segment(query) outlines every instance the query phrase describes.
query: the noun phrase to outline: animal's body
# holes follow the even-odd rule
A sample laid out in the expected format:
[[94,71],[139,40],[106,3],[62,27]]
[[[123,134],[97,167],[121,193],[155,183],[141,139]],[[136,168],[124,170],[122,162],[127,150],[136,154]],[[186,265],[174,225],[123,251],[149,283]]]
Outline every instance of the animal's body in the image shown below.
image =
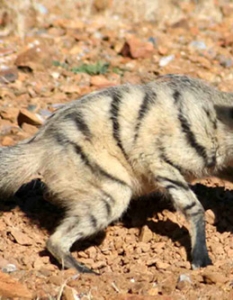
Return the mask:
[[167,75],[145,85],[133,85],[129,84],[110,88],[87,95],[64,106],[52,115],[33,138],[25,142],[9,148],[0,148],[0,191],[3,196],[7,197],[15,193],[21,185],[40,173],[54,201],[63,205],[66,209],[66,216],[47,242],[47,249],[66,267],[75,267],[78,271],[89,272],[88,268],[77,262],[70,254],[70,248],[76,240],[80,240],[104,228],[111,222],[119,218],[127,208],[132,197],[138,196],[159,189],[170,196],[176,208],[184,214],[191,224],[192,264],[193,268],[205,266],[211,263],[207,252],[205,234],[204,209],[187,183],[194,178],[200,178],[216,173],[230,163],[233,154],[232,119],[233,95],[219,91],[201,81],[178,75]]

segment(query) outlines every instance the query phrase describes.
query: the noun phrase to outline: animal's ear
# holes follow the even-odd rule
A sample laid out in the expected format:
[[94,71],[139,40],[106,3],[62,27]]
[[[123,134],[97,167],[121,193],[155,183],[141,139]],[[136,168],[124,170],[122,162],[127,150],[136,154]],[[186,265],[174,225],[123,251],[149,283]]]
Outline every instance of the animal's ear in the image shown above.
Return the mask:
[[215,105],[216,115],[217,113],[217,119],[226,125],[233,127],[233,106],[227,106]]

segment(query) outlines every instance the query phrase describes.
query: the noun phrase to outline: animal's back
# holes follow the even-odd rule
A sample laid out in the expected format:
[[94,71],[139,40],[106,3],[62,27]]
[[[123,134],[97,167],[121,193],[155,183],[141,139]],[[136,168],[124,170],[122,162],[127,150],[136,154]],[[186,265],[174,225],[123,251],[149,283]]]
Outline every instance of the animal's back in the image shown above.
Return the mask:
[[206,171],[214,169],[219,161],[217,149],[219,148],[217,118],[214,104],[224,100],[225,94],[215,90],[202,82],[183,76],[170,76],[162,77],[151,83],[143,85],[124,85],[93,93],[66,105],[51,116],[45,124],[33,138],[26,143],[7,149],[2,149],[0,153],[0,190],[7,190],[8,194],[15,192],[20,185],[37,173],[41,174],[52,196],[66,208],[66,217],[48,241],[47,248],[63,265],[74,267],[80,271],[90,271],[75,261],[68,250],[75,241],[86,237],[105,227],[112,221],[120,217],[127,208],[133,195],[159,188],[171,197],[175,206],[183,212],[191,223],[193,267],[204,266],[210,263],[206,249],[204,227],[204,211],[185,179],[187,174],[202,176]]
[[[55,154],[62,150],[63,156],[66,148],[74,148],[80,147],[87,157],[97,162],[104,168],[115,170],[114,165],[110,166],[113,162],[110,158],[118,160],[133,176],[133,172],[147,172],[142,167],[150,162],[149,157],[156,160],[164,149],[169,159],[182,166],[185,171],[195,171],[212,164],[215,159],[217,143],[216,138],[216,113],[213,106],[213,97],[214,93],[212,88],[199,81],[179,76],[168,76],[151,83],[143,85],[127,85],[114,87],[88,95],[67,105],[54,115],[34,139],[38,140],[42,139],[47,147]],[[186,166],[182,158],[184,154],[189,162]]]

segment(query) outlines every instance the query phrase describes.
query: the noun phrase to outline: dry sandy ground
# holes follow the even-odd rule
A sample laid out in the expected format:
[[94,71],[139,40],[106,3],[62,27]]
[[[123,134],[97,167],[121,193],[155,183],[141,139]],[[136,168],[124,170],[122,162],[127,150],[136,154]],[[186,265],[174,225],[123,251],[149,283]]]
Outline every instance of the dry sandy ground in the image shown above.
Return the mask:
[[[233,184],[212,178],[192,186],[205,208],[207,224],[206,228],[208,249],[214,265],[194,272],[190,268],[190,241],[188,233],[188,226],[182,216],[174,211],[169,199],[164,199],[158,194],[133,201],[130,208],[122,219],[94,237],[74,246],[72,250],[74,256],[100,274],[99,276],[77,274],[72,270],[62,270],[45,249],[45,241],[62,216],[62,210],[54,207],[43,199],[43,189],[40,181],[34,182],[20,190],[11,202],[0,205],[0,299],[106,299],[138,300],[147,299],[179,300],[184,299],[233,299]],[[204,79],[223,90],[233,90],[232,55],[233,40],[232,36],[233,6],[226,1],[222,6],[217,3],[221,18],[216,19],[210,16],[202,17],[195,13],[194,1],[181,6],[180,20],[162,23],[144,22],[136,23],[114,17],[107,24],[104,16],[100,14],[89,18],[66,18],[48,11],[43,25],[29,31],[24,40],[16,36],[1,36],[0,41],[0,144],[6,146],[11,145],[34,134],[50,114],[61,104],[77,98],[86,93],[104,87],[127,82],[144,82],[166,73],[183,73]]]

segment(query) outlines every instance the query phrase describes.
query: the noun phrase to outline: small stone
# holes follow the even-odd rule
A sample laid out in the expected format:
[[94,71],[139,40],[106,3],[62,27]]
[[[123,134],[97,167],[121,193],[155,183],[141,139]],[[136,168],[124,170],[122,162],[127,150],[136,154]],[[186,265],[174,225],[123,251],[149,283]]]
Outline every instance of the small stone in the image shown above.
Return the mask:
[[205,214],[206,222],[211,225],[214,225],[215,223],[215,215],[213,211],[209,209],[207,210],[206,210]]
[[165,270],[170,267],[170,264],[163,262],[159,260],[158,259],[155,263],[157,269],[160,269]]
[[109,9],[112,3],[112,0],[93,0],[93,3],[92,4],[94,9],[99,12],[102,12],[105,11],[108,7]]
[[173,60],[174,60],[175,56],[172,54],[173,55],[166,56],[161,58],[159,62],[159,66],[162,67],[163,67],[167,65]]
[[96,257],[97,251],[95,247],[93,246],[91,247],[89,247],[85,252],[88,256],[88,258],[94,259]]
[[51,72],[50,74],[53,79],[57,80],[60,76],[61,74],[58,72]]
[[180,282],[181,281],[187,281],[191,283],[191,280],[189,275],[185,274],[180,274],[178,281]]
[[138,249],[139,247],[141,251],[143,253],[148,253],[150,250],[150,244],[148,243],[143,242],[139,242],[137,245]]
[[158,46],[158,52],[159,54],[164,56],[168,54],[169,49],[166,47],[162,46]]
[[21,127],[22,127],[23,130],[31,135],[34,135],[38,130],[38,128],[32,125],[25,123],[23,123]]
[[18,72],[16,68],[8,68],[0,70],[0,82],[3,83],[10,83],[16,81],[18,77]]
[[62,295],[63,296],[62,299],[67,300],[81,300],[78,295],[77,291],[73,288],[66,286],[65,285]]
[[170,26],[173,28],[182,28],[188,30],[189,28],[189,23],[187,19],[185,18],[183,18],[177,21]]
[[219,55],[218,59],[221,66],[226,67],[224,68],[228,68],[232,67],[233,63],[232,59],[230,57],[226,57],[223,55]]
[[62,85],[60,89],[61,91],[68,94],[77,93],[79,94],[80,92],[80,87],[76,85]]
[[46,8],[43,4],[37,2],[33,5],[35,5],[36,10],[40,11],[38,12],[44,15],[48,14],[49,10],[48,12],[47,6]]
[[13,139],[11,137],[7,136],[5,136],[4,138],[3,136],[2,143],[1,141],[2,146],[11,146],[15,143]]
[[43,71],[48,67],[52,65],[52,60],[49,53],[50,53],[48,49],[44,46],[39,43],[32,43],[29,47],[22,51],[17,57],[15,61],[15,64],[17,67],[28,68],[31,70],[38,70]]
[[203,280],[204,283],[211,284],[222,284],[228,281],[228,278],[221,274],[222,273],[214,272],[207,271],[202,274]]
[[18,244],[23,245],[32,245],[33,243],[32,239],[18,229],[14,228],[11,228],[10,231],[10,233]]
[[90,81],[91,85],[95,86],[99,88],[103,88],[111,86],[114,86],[115,84],[107,79],[102,75],[95,75],[97,76],[92,76]]
[[142,41],[135,37],[132,37],[128,39],[127,40],[123,46],[123,47],[120,52],[121,55],[126,57],[139,58],[143,58],[150,57],[154,51],[154,48],[153,43],[147,41],[147,42]]
[[190,282],[186,281],[181,281],[177,283],[176,288],[182,291],[183,290],[184,290],[190,287]]
[[73,29],[79,30],[83,30],[85,26],[85,23],[80,19],[71,19],[65,18],[67,19],[62,19],[56,18],[53,22],[54,27],[59,27]]
[[4,298],[11,298],[9,299],[15,298],[32,299],[33,297],[32,293],[28,290],[26,286],[16,280],[9,275],[4,273],[0,272],[0,283],[1,281],[0,288],[0,296]]
[[92,268],[96,270],[96,269],[100,269],[106,267],[107,266],[106,261],[100,261],[96,262],[92,264]]
[[146,265],[149,266],[151,266],[156,265],[157,259],[157,257],[152,257],[154,258],[151,258],[146,261]]
[[17,267],[13,264],[7,264],[6,266],[2,268],[2,272],[7,273],[11,273],[16,271],[17,269]]
[[52,274],[51,270],[49,270],[45,268],[41,268],[40,271],[40,272],[43,276],[48,277]]
[[155,47],[156,46],[158,42],[158,39],[157,38],[152,36],[153,37],[149,37],[148,40],[148,42],[152,43]]
[[33,266],[34,268],[38,270],[40,270],[44,265],[41,259],[42,258],[38,258],[34,261]]
[[15,122],[17,118],[19,111],[19,109],[11,107],[2,109],[1,108],[0,115],[4,120],[8,120],[12,122]]
[[39,115],[31,112],[26,109],[21,109],[18,115],[17,121],[19,126],[22,126],[23,123],[26,123],[37,126],[40,125],[42,125],[44,123],[44,119]]
[[176,288],[180,290],[184,290],[188,288],[188,286],[189,288],[191,284],[191,280],[189,276],[190,275],[183,274],[182,273],[179,277],[176,287]]
[[158,287],[154,287],[150,289],[149,289],[147,293],[149,294],[147,295],[153,296],[157,296],[159,294],[160,290]]
[[59,275],[52,275],[54,276],[50,276],[48,282],[53,284],[57,286],[61,286],[64,282],[64,277]]
[[142,227],[140,232],[139,239],[142,242],[147,243],[151,241],[153,237],[153,232],[149,229],[150,228],[146,225]]
[[192,41],[189,45],[190,47],[195,48],[199,50],[205,50],[207,47],[204,41]]

